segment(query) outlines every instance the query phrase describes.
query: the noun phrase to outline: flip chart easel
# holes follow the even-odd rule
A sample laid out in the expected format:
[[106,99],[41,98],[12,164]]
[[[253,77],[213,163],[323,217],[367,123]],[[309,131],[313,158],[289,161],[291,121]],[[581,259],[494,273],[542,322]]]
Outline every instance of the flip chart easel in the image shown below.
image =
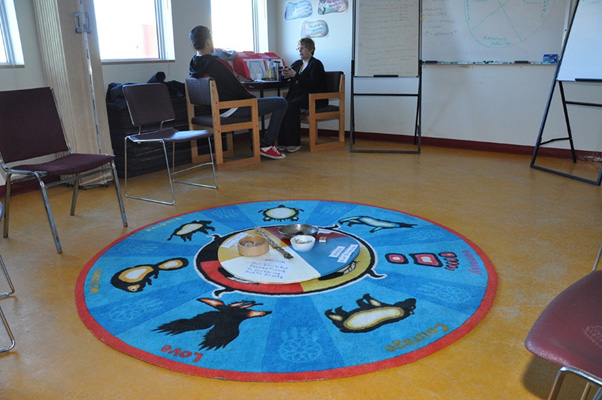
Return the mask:
[[[557,141],[569,141],[573,163],[577,162],[567,105],[576,106],[601,108],[602,104],[570,100],[566,99],[563,82],[573,82],[591,85],[602,85],[602,42],[599,37],[599,28],[602,24],[602,2],[588,1],[581,2],[577,0],[575,10],[570,23],[559,64],[557,66],[552,86],[550,92],[530,166],[534,168],[591,184],[600,185],[602,181],[602,167],[596,180],[589,179],[536,165],[535,164],[540,146]],[[567,136],[549,139],[543,142],[543,133],[557,82],[559,89],[567,132]]]
[[[351,67],[352,76],[351,83],[350,108],[351,115],[350,140],[350,152],[379,153],[404,153],[419,154],[421,150],[421,118],[422,64],[420,60],[421,0],[353,0],[353,39]],[[417,101],[414,137],[415,150],[378,150],[354,149],[355,137],[355,96],[390,97],[415,97]],[[391,78],[396,79],[418,79],[418,88],[416,92],[374,93],[363,92],[359,93],[355,92],[355,78],[370,79]]]

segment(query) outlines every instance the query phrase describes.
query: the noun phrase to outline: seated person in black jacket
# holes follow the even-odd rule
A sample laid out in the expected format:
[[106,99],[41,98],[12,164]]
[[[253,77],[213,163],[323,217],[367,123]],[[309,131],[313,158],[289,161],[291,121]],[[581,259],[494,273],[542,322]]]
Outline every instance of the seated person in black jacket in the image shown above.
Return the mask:
[[[300,110],[309,108],[309,94],[313,93],[326,92],[326,87],[325,72],[324,67],[321,61],[313,57],[315,50],[315,44],[313,40],[309,38],[303,38],[299,40],[297,49],[301,58],[293,63],[290,67],[283,68],[282,72],[283,78],[290,80],[289,85],[289,90],[286,98],[288,105],[280,130],[278,138],[278,150],[283,151],[294,152],[300,149]],[[328,104],[328,100],[318,100],[316,107],[323,107]]]
[[[195,78],[210,77],[215,79],[220,101],[236,100],[254,98],[236,77],[229,64],[220,58],[213,56],[214,48],[211,34],[208,28],[204,26],[197,26],[190,31],[190,40],[197,54],[191,59],[189,70],[190,76]],[[262,156],[274,159],[282,159],[286,157],[277,150],[274,143],[280,131],[280,126],[288,105],[283,97],[267,97],[258,99],[258,115],[262,116],[271,113],[269,125],[261,139],[260,152]],[[222,115],[250,116],[250,108],[235,108],[225,111]]]

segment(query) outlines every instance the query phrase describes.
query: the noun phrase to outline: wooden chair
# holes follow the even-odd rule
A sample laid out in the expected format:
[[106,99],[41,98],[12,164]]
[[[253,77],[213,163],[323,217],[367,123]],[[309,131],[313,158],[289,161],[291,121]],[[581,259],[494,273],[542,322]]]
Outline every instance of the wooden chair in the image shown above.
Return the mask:
[[[164,128],[163,124],[174,119],[175,114],[168,91],[167,86],[161,83],[149,83],[145,84],[123,85],[123,91],[133,125],[139,127],[139,133],[124,137],[124,148],[125,160],[124,171],[125,175],[124,184],[126,197],[141,200],[168,205],[176,204],[173,183],[177,183],[208,188],[217,189],[217,180],[212,156],[208,161],[189,167],[176,170],[175,159],[175,143],[196,141],[202,139],[207,139],[211,156],[211,141],[212,133],[206,130],[199,130],[179,131],[174,128]],[[128,173],[127,146],[128,142],[137,143],[156,143],[162,145],[171,193],[171,201],[167,201],[144,197],[128,195]],[[213,184],[203,184],[190,181],[175,180],[175,176],[210,164],[213,174]],[[172,158],[172,164],[171,169],[168,156],[167,144],[171,144]]]
[[[11,186],[14,181],[35,179],[40,187],[47,215],[58,253],[62,253],[62,249],[49,203],[46,188],[67,183],[73,183],[73,191],[70,214],[74,216],[80,179],[93,175],[104,174],[107,169],[111,171],[115,185],[123,226],[128,226],[113,155],[77,153],[72,152],[65,139],[60,118],[52,90],[48,87],[8,91],[0,92],[0,167],[6,178],[4,225],[3,237],[8,237]],[[38,157],[52,158],[51,161],[41,161]]]
[[[228,101],[220,101],[215,80],[211,78],[186,78],[186,94],[190,129],[206,129],[213,132],[214,138],[215,158],[217,169],[251,164],[260,162],[260,144],[257,99],[248,99]],[[232,132],[250,129],[252,137],[252,155],[244,158],[234,158]],[[244,118],[234,116],[226,117],[219,116],[226,110],[235,107],[250,107],[252,117]],[[195,106],[209,106],[212,114],[204,115],[195,115]],[[194,146],[192,151],[193,162],[198,162],[202,160]],[[222,138],[226,134],[228,153],[224,152]]]
[[[552,300],[538,318],[532,327],[525,341],[526,348],[532,353],[562,366],[557,374],[548,399],[556,399],[559,393],[564,379],[568,373],[582,378],[587,382],[581,399],[586,399],[591,385],[601,388],[602,382],[602,313],[600,309],[602,302],[602,271],[596,271],[602,251],[601,245],[592,272],[567,288]],[[602,389],[600,389],[594,398],[600,398]]]
[[[309,147],[312,152],[316,151],[327,150],[344,147],[345,135],[345,76],[343,72],[339,71],[326,71],[327,92],[309,94],[309,111],[301,113],[301,121],[309,124]],[[327,120],[330,119],[338,119],[339,125],[338,140],[322,143],[318,143],[318,121]],[[338,106],[329,104],[326,107],[316,108],[316,101],[323,99],[339,99]]]

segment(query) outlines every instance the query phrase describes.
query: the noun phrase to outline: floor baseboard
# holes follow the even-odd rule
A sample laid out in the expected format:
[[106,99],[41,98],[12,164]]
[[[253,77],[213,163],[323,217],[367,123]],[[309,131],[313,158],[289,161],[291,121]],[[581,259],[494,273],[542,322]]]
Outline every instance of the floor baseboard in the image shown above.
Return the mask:
[[[534,146],[530,146],[476,141],[441,138],[435,138],[422,136],[421,140],[421,144],[427,146],[473,150],[533,156]],[[415,136],[407,135],[396,135],[362,132],[355,132],[354,137],[358,139],[404,143],[412,143]],[[540,147],[538,156],[545,157],[571,159],[572,155],[570,149],[561,149]],[[602,152],[577,150],[575,152],[577,160],[592,162],[602,162]],[[323,130],[323,134],[331,136],[338,131],[333,130]],[[349,139],[349,131],[345,134]]]
[[[532,155],[534,150],[534,146],[517,145],[500,143],[485,142],[451,139],[424,137],[421,138],[421,144],[427,146],[473,150],[522,155]],[[409,135],[396,135],[361,132],[355,132],[355,138],[360,139],[395,142],[402,143],[412,143],[414,137]],[[570,149],[560,149],[539,147],[539,156],[544,157],[571,159],[572,155]],[[591,162],[602,162],[602,152],[575,150],[577,160]],[[13,195],[39,189],[36,181],[27,181],[13,187]],[[339,132],[336,130],[319,129],[319,136],[336,136]],[[0,196],[4,197],[5,191],[5,184],[0,187]],[[308,129],[301,129],[302,134],[308,134]],[[349,132],[347,131],[345,136],[349,139]]]

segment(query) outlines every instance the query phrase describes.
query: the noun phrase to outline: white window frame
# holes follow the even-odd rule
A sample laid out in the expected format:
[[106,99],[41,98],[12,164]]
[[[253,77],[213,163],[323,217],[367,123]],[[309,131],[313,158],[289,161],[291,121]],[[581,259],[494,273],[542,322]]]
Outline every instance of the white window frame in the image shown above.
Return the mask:
[[24,66],[24,58],[20,38],[17,22],[17,19],[13,0],[0,0],[0,38],[3,42],[7,62],[0,62],[0,66]]
[[[256,52],[268,52],[268,29],[267,6],[267,0],[252,0],[252,8],[251,6],[252,17],[253,51]],[[233,49],[240,51],[246,49]]]
[[253,0],[253,31],[255,52],[269,52],[268,29],[267,0]]
[[175,61],[175,56],[174,35],[173,30],[171,0],[155,0],[155,14],[157,30],[158,58],[132,58],[128,59],[124,58],[116,59],[101,59],[102,64],[120,63],[143,62],[170,61]]

